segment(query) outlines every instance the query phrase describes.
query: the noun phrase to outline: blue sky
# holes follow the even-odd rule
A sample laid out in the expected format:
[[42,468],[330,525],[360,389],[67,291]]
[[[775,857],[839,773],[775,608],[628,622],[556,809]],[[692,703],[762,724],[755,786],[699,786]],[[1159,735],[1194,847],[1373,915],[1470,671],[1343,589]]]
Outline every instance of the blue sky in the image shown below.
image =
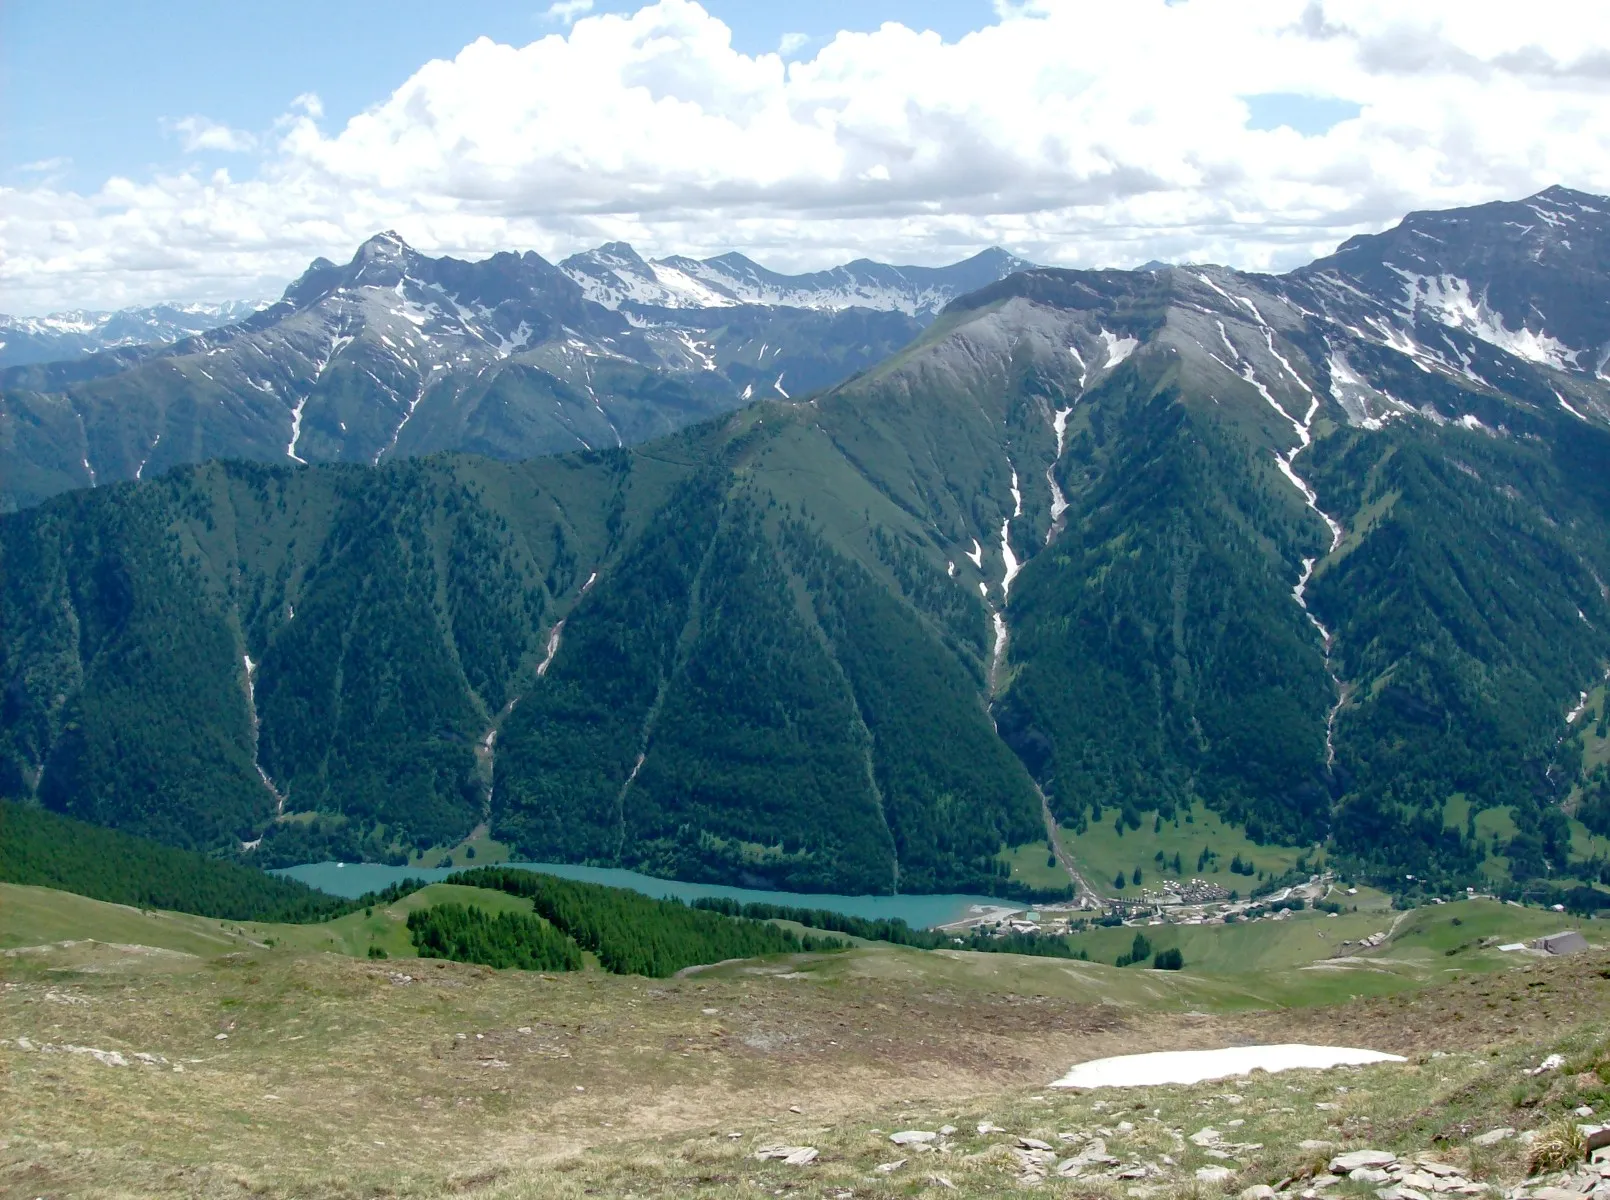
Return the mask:
[[[160,5],[96,0],[0,0],[0,182],[18,184],[34,173],[19,168],[68,158],[60,177],[77,189],[92,189],[112,174],[137,175],[185,158],[170,123],[198,113],[233,128],[264,129],[301,93],[316,93],[333,125],[378,102],[431,58],[450,58],[480,35],[517,46],[566,28],[564,21],[546,15],[549,5],[473,0],[277,0],[270,6],[231,0],[166,0]],[[871,30],[887,20],[934,30],[952,41],[994,18],[989,0],[811,0],[807,3],[709,0],[704,7],[731,27],[735,49],[751,54],[776,50],[784,34],[801,33],[818,43],[841,29]],[[591,12],[628,12],[640,6],[635,0],[595,0]]]

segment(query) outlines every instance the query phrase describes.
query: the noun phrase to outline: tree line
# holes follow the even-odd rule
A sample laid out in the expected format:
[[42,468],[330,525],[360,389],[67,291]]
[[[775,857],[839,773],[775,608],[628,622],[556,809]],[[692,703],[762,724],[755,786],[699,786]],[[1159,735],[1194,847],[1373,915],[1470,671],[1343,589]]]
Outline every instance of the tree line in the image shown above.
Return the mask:
[[666,977],[687,966],[772,954],[839,949],[847,945],[841,939],[801,936],[773,924],[690,907],[676,900],[657,900],[635,892],[512,869],[489,867],[457,873],[448,882],[492,889],[531,900],[536,912],[583,949],[596,954],[603,968],[613,973]]

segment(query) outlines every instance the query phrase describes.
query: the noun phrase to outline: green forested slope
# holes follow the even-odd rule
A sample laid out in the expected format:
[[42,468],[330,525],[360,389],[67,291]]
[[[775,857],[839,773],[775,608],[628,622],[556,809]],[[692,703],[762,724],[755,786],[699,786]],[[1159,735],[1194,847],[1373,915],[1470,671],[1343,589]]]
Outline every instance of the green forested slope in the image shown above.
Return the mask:
[[[1323,481],[1368,516],[1368,530],[1357,531],[1314,579],[1315,610],[1337,625],[1339,671],[1355,694],[1338,721],[1337,771],[1345,794],[1336,828],[1341,848],[1397,868],[1470,870],[1485,856],[1473,818],[1484,809],[1506,808],[1522,835],[1536,840],[1559,821],[1557,804],[1569,794],[1579,765],[1564,742],[1563,711],[1579,689],[1601,675],[1610,649],[1610,606],[1601,581],[1610,577],[1604,468],[1610,464],[1610,434],[1579,426],[1562,430],[1570,445],[1543,446],[1462,430],[1402,430],[1390,441],[1347,434],[1325,449]],[[1456,793],[1466,799],[1470,820],[1464,828],[1445,829],[1444,806]],[[1547,857],[1564,867],[1569,837]]]
[[[639,448],[506,464],[458,455],[369,468],[213,465],[65,498],[0,520],[0,788],[86,818],[252,861],[387,855],[452,841],[482,821],[519,856],[618,865],[687,878],[833,891],[1004,890],[1004,849],[1043,841],[1041,798],[1074,838],[1098,818],[1129,823],[1203,803],[1259,840],[1332,843],[1352,864],[1383,879],[1470,880],[1495,851],[1520,875],[1564,874],[1571,867],[1566,802],[1582,768],[1563,716],[1610,662],[1610,437],[1597,423],[1528,401],[1546,385],[1521,374],[1505,396],[1408,363],[1353,361],[1393,388],[1394,419],[1361,421],[1337,399],[1339,360],[1266,279],[1179,272],[1037,272],[958,305],[908,351],[832,392],[798,404],[766,404]],[[1473,820],[1500,808],[1518,833],[1500,847]]]
[[297,882],[57,815],[48,811],[0,800],[0,881],[60,889],[114,903],[238,920],[289,922],[315,921],[342,914],[352,904]]

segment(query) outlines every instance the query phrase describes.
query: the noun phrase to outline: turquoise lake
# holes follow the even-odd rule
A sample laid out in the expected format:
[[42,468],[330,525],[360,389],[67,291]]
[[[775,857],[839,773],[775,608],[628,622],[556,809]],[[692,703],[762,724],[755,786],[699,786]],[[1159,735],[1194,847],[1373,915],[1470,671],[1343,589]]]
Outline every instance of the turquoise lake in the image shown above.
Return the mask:
[[[926,928],[963,919],[974,906],[1023,907],[1015,902],[979,896],[953,894],[941,895],[849,896],[768,891],[666,880],[621,869],[545,863],[510,863],[497,865],[528,869],[570,879],[629,889],[657,898],[675,898],[687,901],[704,897],[725,897],[741,902],[759,902],[827,910],[856,917],[903,919],[913,927]],[[459,868],[410,868],[379,864],[323,862],[273,871],[343,898],[354,898],[411,877],[435,883],[454,873]]]

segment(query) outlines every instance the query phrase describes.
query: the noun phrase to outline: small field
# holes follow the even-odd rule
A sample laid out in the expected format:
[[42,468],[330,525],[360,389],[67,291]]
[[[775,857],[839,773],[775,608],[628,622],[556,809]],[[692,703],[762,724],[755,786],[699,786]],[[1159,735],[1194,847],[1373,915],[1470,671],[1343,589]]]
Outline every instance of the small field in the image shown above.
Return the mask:
[[455,868],[494,865],[509,861],[511,852],[508,847],[492,838],[487,825],[483,824],[478,826],[461,842],[448,846],[439,846],[416,852],[410,858],[408,866],[427,868],[451,867]]
[[[1062,843],[1093,887],[1107,896],[1139,892],[1132,882],[1135,869],[1141,870],[1143,886],[1153,886],[1164,879],[1185,880],[1198,876],[1246,895],[1265,876],[1278,876],[1292,869],[1305,852],[1317,871],[1324,857],[1315,850],[1253,843],[1237,828],[1224,822],[1200,803],[1171,821],[1158,821],[1156,814],[1146,814],[1138,831],[1124,826],[1120,834],[1116,813],[1108,812],[1102,822],[1094,823],[1080,836],[1065,828],[1061,830]],[[1236,856],[1255,867],[1252,875],[1237,875],[1229,869]],[[1117,873],[1124,874],[1125,886],[1121,891],[1115,887]],[[1172,867],[1176,854],[1181,862],[1179,872]]]
[[1068,887],[1071,882],[1067,871],[1054,861],[1045,842],[1026,844],[1004,853],[1001,857],[1010,867],[1012,880],[1033,888],[1052,889]]

